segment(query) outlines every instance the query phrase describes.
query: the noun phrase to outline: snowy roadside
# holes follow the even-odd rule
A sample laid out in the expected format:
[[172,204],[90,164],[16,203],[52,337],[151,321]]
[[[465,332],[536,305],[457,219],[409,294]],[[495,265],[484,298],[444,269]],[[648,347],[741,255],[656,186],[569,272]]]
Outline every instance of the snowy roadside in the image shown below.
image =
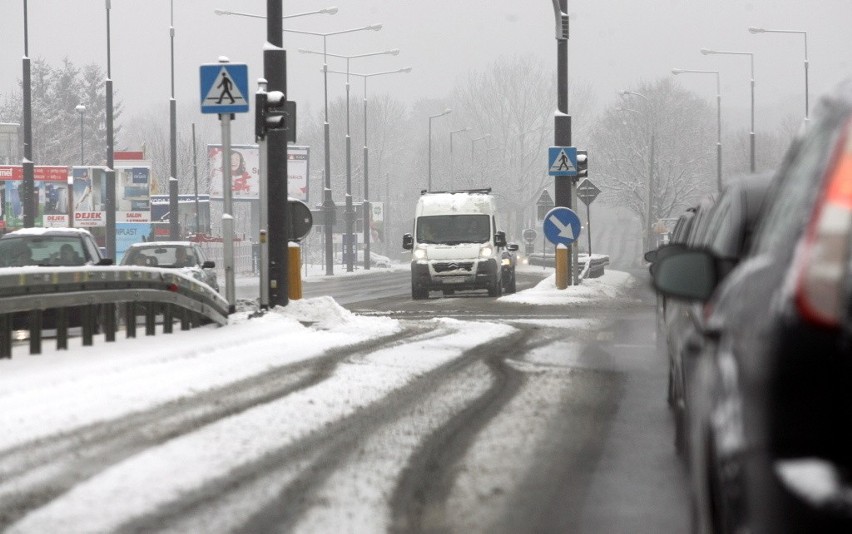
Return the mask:
[[[208,327],[166,335],[128,339],[119,337],[115,343],[105,343],[102,338],[96,338],[94,347],[82,347],[79,338],[70,340],[70,351],[57,351],[47,342],[42,355],[30,356],[25,345],[16,347],[12,359],[0,361],[0,427],[8,430],[0,434],[0,449],[48,435],[61,429],[78,427],[148,408],[258,374],[273,368],[316,357],[333,348],[354,344],[400,331],[404,327],[398,320],[380,317],[362,317],[349,312],[328,296],[293,301],[284,309],[278,308],[260,318],[248,319],[248,312],[236,313],[225,328]],[[535,305],[555,305],[581,302],[623,300],[627,290],[637,282],[629,274],[609,270],[603,277],[561,290],[554,288],[553,275],[541,281],[536,287],[500,298],[497,302],[525,303]],[[435,329],[446,326],[435,320]]]

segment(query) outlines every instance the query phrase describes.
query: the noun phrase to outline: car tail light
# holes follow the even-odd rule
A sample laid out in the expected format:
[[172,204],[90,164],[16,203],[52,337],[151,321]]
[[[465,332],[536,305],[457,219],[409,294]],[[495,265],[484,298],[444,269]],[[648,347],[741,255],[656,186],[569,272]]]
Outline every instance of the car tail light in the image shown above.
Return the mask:
[[802,247],[798,250],[795,264],[798,272],[795,298],[798,310],[806,320],[827,327],[837,327],[842,319],[845,299],[843,286],[846,275],[850,238],[852,234],[852,138],[849,134],[852,127],[851,120],[847,125],[833,162],[829,167],[824,190],[816,206]]

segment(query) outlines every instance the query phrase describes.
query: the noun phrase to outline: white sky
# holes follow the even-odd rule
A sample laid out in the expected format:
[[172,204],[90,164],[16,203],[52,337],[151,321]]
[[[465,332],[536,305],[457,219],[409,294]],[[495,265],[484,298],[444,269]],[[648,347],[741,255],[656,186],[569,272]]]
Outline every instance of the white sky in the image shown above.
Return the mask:
[[[808,31],[811,102],[850,73],[850,34],[842,21],[852,20],[852,1],[838,0],[568,0],[571,18],[570,75],[572,82],[591,83],[601,104],[611,102],[618,90],[635,86],[638,81],[670,76],[671,67],[722,71],[723,120],[726,126],[747,127],[749,104],[748,59],[732,56],[701,56],[700,48],[754,52],[757,86],[758,128],[786,114],[804,115],[804,47],[801,35],[748,34],[747,26]],[[400,48],[401,55],[356,59],[351,62],[352,71],[373,72],[413,66],[413,73],[372,79],[369,93],[390,93],[404,101],[446,96],[457,80],[492,63],[498,56],[531,56],[555,67],[556,46],[552,2],[545,0],[434,1],[402,0],[350,0],[346,1],[290,0],[284,2],[285,15],[338,5],[338,15],[316,15],[285,21],[285,27],[320,32],[330,32],[377,23],[385,24],[381,32],[364,32],[328,37],[328,52],[350,55]],[[262,71],[261,48],[266,39],[265,20],[214,15],[213,8],[265,14],[265,0],[174,0],[176,91],[179,112],[195,123],[216,120],[199,114],[198,66],[225,54],[234,62],[248,62],[251,90]],[[169,0],[111,2],[112,71],[118,97],[125,105],[125,115],[159,113],[167,124],[170,89]],[[30,57],[42,57],[56,65],[66,56],[76,64],[106,63],[106,15],[103,1],[29,0]],[[290,95],[304,109],[319,110],[322,104],[321,56],[297,53],[298,48],[321,50],[322,38],[285,33]],[[7,92],[21,76],[23,48],[22,1],[0,2],[0,92]],[[707,76],[683,75],[677,80],[710,100],[715,97],[715,83]],[[344,95],[343,78],[331,76],[329,84],[330,98]],[[329,58],[330,69],[345,70],[345,60]],[[361,95],[361,82],[354,80],[353,95]]]
[[[360,342],[399,331],[402,324],[391,318],[354,316],[327,296],[296,301],[259,319],[248,320],[244,313],[236,314],[226,328],[207,327],[173,334],[120,340],[109,344],[97,339],[94,347],[83,348],[73,339],[71,351],[56,352],[48,348],[43,356],[29,356],[21,346],[12,359],[0,361],[0,451],[36,439],[166,403],[298,361],[314,358],[331,348]],[[72,523],[78,531],[104,532],[240,465],[255,459],[378,400],[423,373],[461,356],[467,349],[514,331],[507,324],[431,319],[429,335],[412,338],[403,345],[369,354],[364,361],[341,365],[333,377],[307,389],[206,426],[118,463],[23,519],[8,532],[59,532]],[[502,302],[525,302],[537,305],[564,305],[570,303],[625,299],[626,289],[637,282],[629,274],[610,270],[604,276],[561,291],[555,289],[552,275],[534,288],[497,299],[496,307]],[[363,513],[363,493],[347,505],[362,509],[358,515],[365,531],[383,530],[382,513]],[[541,324],[551,326],[591,327],[593,320],[548,320]],[[17,490],[15,479],[0,483],[0,496]],[[395,464],[385,468],[398,469],[405,457]],[[144,489],[155,482],[157,491]],[[309,328],[298,321],[314,322]],[[249,441],[235,436],[254,436]]]

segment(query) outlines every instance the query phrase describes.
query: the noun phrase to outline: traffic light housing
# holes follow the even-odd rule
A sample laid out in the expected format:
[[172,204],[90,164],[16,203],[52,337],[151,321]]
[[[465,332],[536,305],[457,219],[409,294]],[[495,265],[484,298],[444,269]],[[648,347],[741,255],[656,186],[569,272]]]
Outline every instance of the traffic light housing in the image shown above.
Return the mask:
[[258,91],[256,94],[255,117],[255,134],[258,139],[264,138],[269,130],[280,129],[286,128],[286,102],[285,95],[280,91]]
[[587,167],[588,163],[587,150],[577,150],[577,174],[576,179],[580,180],[588,176],[588,169]]

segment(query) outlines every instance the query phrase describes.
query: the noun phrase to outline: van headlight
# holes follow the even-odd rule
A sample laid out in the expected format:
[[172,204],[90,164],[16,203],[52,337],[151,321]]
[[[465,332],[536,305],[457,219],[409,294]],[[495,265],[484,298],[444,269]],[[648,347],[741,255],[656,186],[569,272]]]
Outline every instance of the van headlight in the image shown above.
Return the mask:
[[493,253],[493,249],[489,246],[485,246],[480,249],[480,253],[479,254],[480,258],[489,258],[491,257]]
[[415,259],[420,260],[426,259],[427,256],[426,249],[420,248],[413,250],[413,255]]
[[511,259],[508,257],[503,257],[502,260],[501,264],[504,266],[510,266],[511,264]]

